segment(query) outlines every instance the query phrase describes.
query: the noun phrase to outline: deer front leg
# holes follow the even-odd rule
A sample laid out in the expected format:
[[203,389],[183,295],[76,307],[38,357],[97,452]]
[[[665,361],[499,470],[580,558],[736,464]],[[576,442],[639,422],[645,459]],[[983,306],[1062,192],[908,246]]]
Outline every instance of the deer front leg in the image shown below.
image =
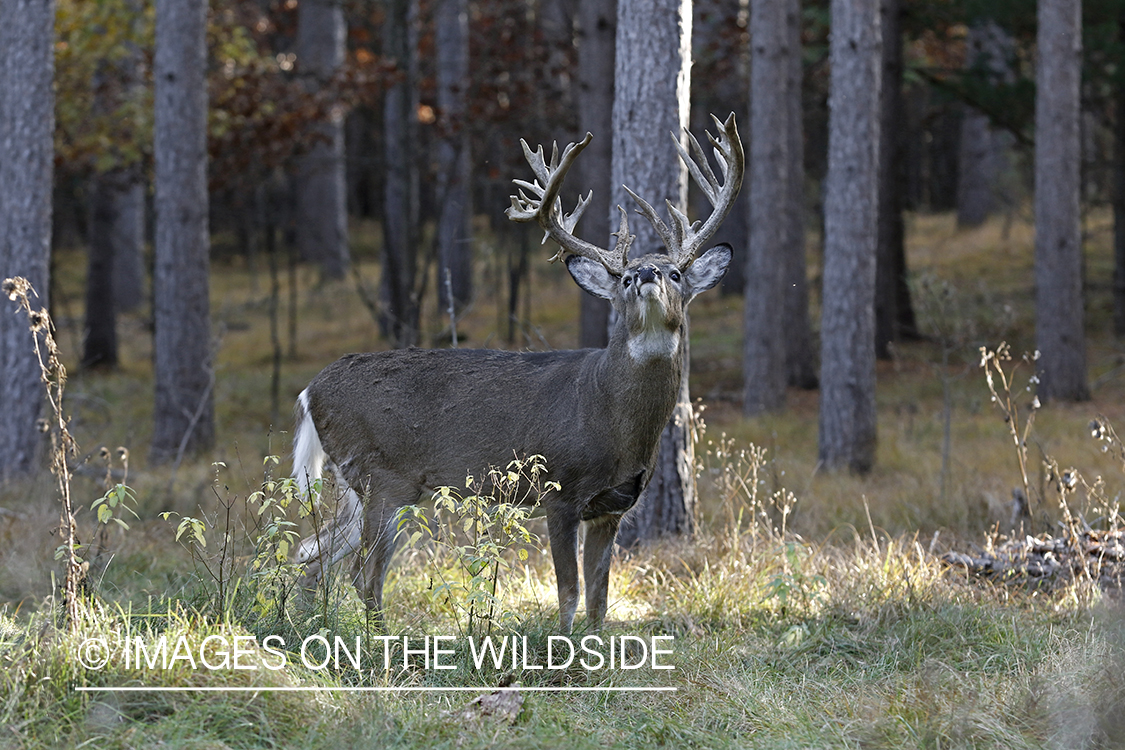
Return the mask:
[[579,590],[577,555],[579,517],[563,509],[562,511],[548,514],[548,534],[557,581],[560,625],[560,631],[564,634],[570,634],[578,602]]
[[359,548],[362,528],[362,504],[357,493],[338,477],[337,485],[342,491],[333,516],[325,521],[312,535],[301,540],[297,547],[296,562],[306,564],[305,570],[299,582],[299,590],[305,593],[314,591],[330,567]]
[[374,521],[371,533],[365,534],[364,545],[355,559],[353,570],[353,583],[362,597],[371,620],[378,630],[382,630],[384,623],[383,592],[386,575],[395,546],[394,541],[395,533],[393,513],[390,518],[379,521],[369,517],[369,522]]
[[364,520],[362,545],[353,570],[353,583],[362,596],[368,611],[373,617],[378,627],[382,628],[384,611],[383,604],[383,591],[386,575],[395,549],[398,509],[419,496],[419,488],[388,473],[382,473],[373,477],[368,486],[372,488],[367,495],[366,512]]
[[600,516],[588,521],[586,527],[584,557],[584,575],[586,591],[586,603],[587,623],[590,631],[598,631],[603,623],[607,607],[608,595],[608,584],[614,544],[621,516],[616,514]]

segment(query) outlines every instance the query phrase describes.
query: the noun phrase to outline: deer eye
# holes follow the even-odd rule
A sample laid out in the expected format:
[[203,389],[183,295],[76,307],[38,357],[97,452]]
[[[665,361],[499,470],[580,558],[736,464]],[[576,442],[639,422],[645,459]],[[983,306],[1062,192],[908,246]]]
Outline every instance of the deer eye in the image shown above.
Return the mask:
[[679,271],[673,271],[670,273],[670,277],[674,282],[679,282],[681,277]]
[[630,286],[631,282],[631,278],[629,277],[625,277],[623,281],[623,286],[627,288],[628,287]]

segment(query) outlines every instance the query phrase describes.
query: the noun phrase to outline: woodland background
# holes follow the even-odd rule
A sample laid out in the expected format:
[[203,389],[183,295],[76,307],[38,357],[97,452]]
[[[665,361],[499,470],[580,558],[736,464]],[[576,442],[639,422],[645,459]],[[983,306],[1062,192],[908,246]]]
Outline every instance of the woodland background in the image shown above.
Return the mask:
[[[674,498],[688,521],[671,529],[650,523],[615,564],[609,628],[676,636],[679,694],[625,699],[530,697],[511,722],[479,722],[452,698],[142,696],[106,701],[74,692],[76,684],[242,685],[241,676],[85,670],[73,660],[75,638],[126,632],[300,634],[372,635],[343,574],[314,611],[295,605],[285,544],[309,522],[283,503],[291,401],[322,366],[349,351],[416,345],[540,349],[603,345],[607,312],[579,293],[533,228],[506,220],[512,179],[530,176],[519,145],[594,139],[568,180],[564,204],[593,187],[595,201],[576,233],[604,245],[615,227],[615,96],[658,77],[658,66],[616,66],[621,21],[666,5],[595,0],[177,1],[0,0],[0,277],[27,276],[54,319],[60,359],[71,374],[61,405],[77,447],[63,462],[73,474],[75,544],[68,551],[47,461],[59,430],[48,418],[26,316],[5,300],[0,311],[0,720],[16,746],[337,746],[377,740],[388,746],[541,746],[565,735],[575,743],[787,747],[1118,747],[1125,640],[1107,563],[1125,561],[1119,512],[1123,452],[1111,425],[1125,417],[1125,5],[1121,0],[696,2],[690,7],[690,113],[641,143],[644,161],[676,165],[668,130],[712,128],[708,115],[736,112],[748,159],[742,197],[715,240],[731,242],[737,258],[722,287],[692,305],[692,467]],[[405,550],[388,587],[392,632],[450,632],[465,625],[465,606],[431,597],[434,565],[458,566],[432,550]],[[541,647],[552,629],[549,555],[496,563],[509,628]],[[994,554],[1031,533],[1057,545],[1032,574],[1024,546],[1005,573],[977,576],[942,553]],[[409,669],[398,675],[282,673],[277,684],[330,686],[431,684]],[[1014,359],[989,361],[1013,377],[990,388],[978,366],[1005,340]],[[61,582],[68,553],[85,578],[68,591]],[[611,684],[613,677],[565,674],[564,684]],[[689,215],[706,215],[706,200],[688,189]],[[541,684],[528,673],[487,678]],[[1101,545],[1092,568],[1084,544]]]

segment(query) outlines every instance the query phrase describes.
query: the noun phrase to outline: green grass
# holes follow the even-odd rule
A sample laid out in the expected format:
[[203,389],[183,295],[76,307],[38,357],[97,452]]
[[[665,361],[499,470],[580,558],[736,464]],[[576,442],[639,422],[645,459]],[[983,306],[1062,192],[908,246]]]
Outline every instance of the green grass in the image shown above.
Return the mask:
[[[267,282],[238,264],[215,267],[212,311],[220,338],[216,391],[218,444],[211,455],[188,460],[175,471],[146,465],[151,413],[151,344],[143,313],[122,319],[122,367],[114,373],[74,373],[66,400],[74,434],[84,451],[127,446],[140,519],[101,537],[89,504],[102,493],[97,469],[74,480],[80,540],[104,550],[93,558],[88,584],[95,597],[76,633],[59,630],[53,588],[58,518],[50,476],[0,489],[0,596],[0,747],[334,748],[372,745],[390,747],[1020,748],[1125,746],[1125,612],[1117,596],[1080,581],[1039,589],[974,581],[938,562],[937,553],[1007,532],[1007,499],[1020,480],[1009,436],[976,365],[976,347],[1008,340],[1017,354],[1032,345],[1031,228],[1018,219],[1005,237],[1002,218],[964,233],[946,216],[915,216],[909,222],[911,271],[952,288],[951,319],[919,318],[926,333],[950,323],[960,333],[951,366],[943,373],[934,341],[907,342],[879,367],[879,451],[876,470],[866,478],[820,472],[816,465],[817,394],[791,391],[786,413],[744,420],[738,413],[741,303],[709,294],[693,304],[693,392],[703,398],[708,429],[700,447],[700,530],[694,539],[646,548],[615,561],[605,636],[671,636],[675,671],[472,670],[464,658],[464,617],[432,595],[436,572],[422,551],[400,551],[387,584],[388,632],[395,636],[454,635],[462,652],[452,673],[421,668],[309,670],[292,661],[282,671],[128,668],[117,658],[99,670],[82,668],[75,655],[85,638],[180,637],[196,648],[210,635],[281,636],[289,648],[321,632],[373,645],[376,633],[341,570],[320,601],[275,600],[263,615],[256,594],[272,595],[250,571],[262,519],[245,501],[263,482],[263,456],[288,453],[288,412],[293,397],[321,367],[345,352],[384,346],[350,283],[318,285],[313,271],[301,269],[297,355],[282,362],[280,424],[270,424]],[[1096,212],[1087,219],[1091,404],[1052,405],[1038,414],[1030,453],[1034,486],[1054,498],[1038,467],[1044,454],[1105,482],[1110,500],[1125,486],[1121,465],[1088,436],[1087,424],[1097,413],[1125,426],[1125,357],[1109,331],[1108,281],[1111,265],[1107,217]],[[673,686],[677,693],[526,693],[515,722],[473,715],[471,695],[456,693],[243,692],[90,694],[74,688],[102,686],[307,687],[497,685],[504,680],[528,686]],[[527,635],[534,662],[542,660],[557,617],[550,556],[534,553],[505,572],[505,608],[517,619],[501,633]],[[532,310],[519,347],[575,346],[577,293],[561,267],[537,263]],[[486,286],[493,269],[483,272],[479,298],[458,329],[474,345],[503,343],[502,296]],[[208,547],[193,554],[175,539],[177,518],[160,519],[165,511],[208,519]],[[57,262],[57,300],[81,300],[82,256],[64,252]],[[949,477],[941,493],[942,374],[949,379],[952,434]],[[60,340],[68,363],[77,359],[80,310],[61,303]],[[215,577],[207,570],[228,531],[233,544],[223,572],[226,598],[218,602]],[[752,443],[767,449],[755,483],[739,484],[750,468],[738,455]],[[424,311],[427,343],[447,325],[436,308]],[[1093,521],[1094,498],[1079,496],[1073,508]],[[377,228],[358,225],[356,234],[368,245]],[[372,285],[378,269],[365,261],[360,273]],[[791,509],[774,496],[783,488],[795,494]]]

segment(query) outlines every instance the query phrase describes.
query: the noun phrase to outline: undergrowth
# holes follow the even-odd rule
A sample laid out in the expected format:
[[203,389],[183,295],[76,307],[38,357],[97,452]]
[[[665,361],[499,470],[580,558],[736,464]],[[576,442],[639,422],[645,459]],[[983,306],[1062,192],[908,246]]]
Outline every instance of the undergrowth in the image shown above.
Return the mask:
[[[0,747],[580,747],[947,748],[1117,747],[1125,736],[1125,613],[1117,595],[1080,574],[1050,586],[982,581],[939,560],[948,546],[1120,527],[1121,446],[1110,422],[1121,418],[1114,364],[1101,366],[1098,417],[1065,408],[1035,409],[1023,378],[989,392],[973,367],[980,330],[998,340],[1030,316],[1014,273],[987,294],[972,291],[991,239],[979,232],[968,238],[943,225],[914,231],[912,269],[955,258],[954,274],[972,299],[973,327],[950,319],[938,355],[924,343],[902,348],[880,368],[880,458],[873,477],[826,476],[815,469],[815,398],[793,393],[790,414],[750,421],[730,417],[729,399],[738,389],[721,365],[737,330],[738,300],[703,297],[693,309],[694,390],[706,394],[721,435],[699,445],[702,513],[696,536],[621,554],[614,564],[604,638],[666,638],[672,670],[545,668],[557,629],[555,589],[542,518],[496,515],[481,488],[448,490],[446,508],[413,508],[401,527],[405,538],[387,581],[385,631],[370,620],[343,564],[328,575],[318,596],[303,597],[291,550],[310,523],[303,500],[278,469],[272,426],[252,405],[269,347],[232,324],[216,387],[220,430],[230,437],[213,459],[181,467],[174,483],[149,467],[105,464],[75,497],[80,540],[70,548],[91,565],[69,629],[57,594],[44,596],[58,539],[30,531],[57,523],[33,502],[4,501],[20,517],[1,517],[4,604],[0,609]],[[78,375],[75,429],[110,445],[143,445],[145,417],[134,394],[146,386],[144,347],[125,353],[123,371],[99,378]],[[298,356],[285,362],[282,388],[296,393],[321,365],[347,348],[369,348],[371,334],[345,306],[348,296],[318,289],[302,312]],[[463,645],[469,635],[526,639],[526,659],[477,665],[464,647],[443,660],[455,669],[433,669],[434,635]],[[509,717],[486,716],[472,694],[404,691],[469,685],[522,687],[523,705]],[[260,313],[234,272],[215,279],[220,318],[238,324]],[[571,320],[553,308],[529,329],[531,345],[567,346]],[[540,687],[674,687],[669,693],[538,693]],[[260,688],[242,692],[94,692],[105,687]],[[484,519],[515,522],[479,556]],[[573,300],[573,287],[547,273],[548,296]],[[1071,422],[1094,437],[1098,461],[1089,460]],[[466,318],[464,334],[482,345],[492,335]],[[1115,361],[1114,346],[1096,337],[1102,363]],[[1006,503],[1013,486],[1025,494],[1023,510]],[[355,667],[348,654],[359,650],[379,657]],[[949,303],[948,316],[969,315],[959,298]],[[998,415],[990,396],[1015,410]],[[276,688],[331,688],[314,692],[267,690]],[[28,497],[55,493],[36,484]]]

